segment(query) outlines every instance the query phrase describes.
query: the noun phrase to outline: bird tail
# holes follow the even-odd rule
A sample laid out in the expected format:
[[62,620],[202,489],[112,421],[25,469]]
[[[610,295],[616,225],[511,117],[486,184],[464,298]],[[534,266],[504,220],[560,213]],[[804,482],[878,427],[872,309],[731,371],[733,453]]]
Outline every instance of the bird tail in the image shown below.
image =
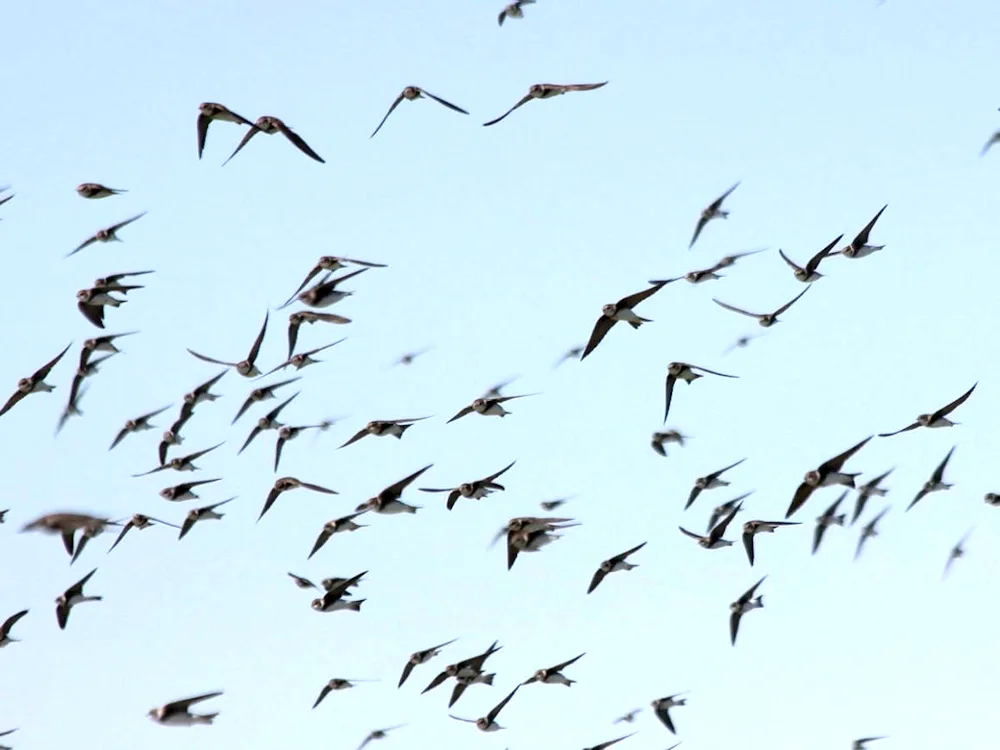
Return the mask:
[[366,599],[362,599],[349,602],[346,609],[352,611],[359,612],[362,604],[366,601]]
[[628,321],[629,325],[634,329],[638,329],[643,323],[650,322],[653,320],[640,317],[637,316],[638,319],[633,321]]
[[495,677],[495,673],[489,673],[482,679],[482,683],[488,685],[492,686],[494,677]]
[[411,424],[399,425],[400,430],[398,434],[396,435],[397,439],[401,439],[406,430],[413,426],[411,422]]
[[760,595],[755,598],[755,602],[759,607],[763,608],[763,595]]
[[849,486],[852,488],[856,488],[855,480],[861,473],[854,473],[852,474],[845,474],[844,476],[848,477],[849,481]]
[[834,517],[834,523],[837,525],[843,526],[845,522],[846,518],[846,514],[841,514]]
[[207,725],[211,725],[215,718],[220,714],[216,713],[207,714],[199,715],[198,718],[199,723],[202,723]]

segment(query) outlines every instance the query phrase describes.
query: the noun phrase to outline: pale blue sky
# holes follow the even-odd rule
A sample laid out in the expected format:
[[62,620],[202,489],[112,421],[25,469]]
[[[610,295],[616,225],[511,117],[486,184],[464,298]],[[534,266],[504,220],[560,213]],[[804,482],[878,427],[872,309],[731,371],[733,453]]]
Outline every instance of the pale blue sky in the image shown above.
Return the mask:
[[[0,31],[5,63],[0,178],[17,196],[0,209],[7,314],[0,377],[8,388],[74,341],[50,379],[58,391],[29,397],[0,421],[6,525],[0,528],[0,617],[30,607],[0,657],[0,728],[21,727],[8,744],[23,748],[355,748],[370,730],[408,722],[376,748],[582,748],[625,733],[614,717],[645,705],[623,750],[666,748],[675,741],[651,715],[649,700],[688,689],[689,705],[672,711],[684,748],[837,749],[862,736],[889,735],[877,748],[993,750],[1000,654],[994,646],[997,514],[981,497],[997,489],[996,286],[999,153],[977,154],[997,125],[996,50],[1000,18],[991,2],[688,3],[541,0],[498,29],[498,2],[174,3],[112,0],[102,3],[9,4]],[[125,419],[174,403],[154,424],[166,429],[182,394],[219,371],[184,352],[242,357],[267,310],[282,303],[322,253],[388,263],[349,282],[356,295],[330,309],[354,319],[347,327],[303,327],[300,350],[348,337],[303,374],[302,394],[284,414],[293,424],[340,418],[328,432],[289,444],[279,472],[335,488],[339,496],[292,492],[254,524],[272,481],[273,432],[235,456],[260,408],[228,427],[251,383],[230,372],[186,427],[185,453],[226,440],[195,475],[130,476],[153,467],[159,430],[106,449]],[[708,553],[680,534],[678,524],[702,530],[712,506],[753,488],[740,520],[781,518],[803,473],[871,433],[896,429],[980,381],[953,428],[875,439],[848,465],[868,478],[892,467],[885,521],[857,564],[851,562],[860,526],[830,529],[819,556],[809,557],[813,520],[838,494],[825,488],[794,517],[804,524],[758,540],[753,570],[739,547]],[[178,522],[199,501],[170,505],[156,495],[169,483],[221,476],[202,503],[237,495],[224,520],[200,525],[181,543],[164,527],[132,533],[108,556],[112,533],[95,540],[71,569],[57,539],[16,531],[42,512],[82,510],[117,518],[140,512]],[[156,269],[108,320],[109,333],[138,330],[92,382],[78,418],[53,438],[81,342],[96,332],[75,309],[74,293],[105,273]],[[381,516],[305,561],[320,526],[422,465],[435,464],[416,486],[443,486],[486,475],[517,459],[501,493],[445,511],[443,497],[410,491],[403,499],[425,507],[415,516]],[[444,667],[499,640],[494,688],[472,687],[452,712],[475,719],[535,670],[587,652],[568,672],[576,686],[525,686],[499,717],[505,731],[489,736],[447,717],[447,688],[418,693]],[[735,337],[761,328],[712,304],[711,297],[765,312],[801,291],[776,250],[802,262],[841,232],[851,237],[888,202],[871,239],[887,249],[869,258],[824,260],[817,287],[749,348],[721,356]],[[637,331],[618,325],[590,359],[551,368],[564,349],[585,342],[602,305],[735,252],[764,247],[715,283],[671,285],[637,309],[655,322]],[[502,546],[486,547],[507,517],[539,513],[538,501],[575,494],[560,510],[583,524],[506,571]],[[317,165],[280,137],[259,136],[223,170],[243,128],[215,122],[199,162],[194,127],[200,101],[218,101],[247,117],[278,115],[327,160]],[[741,376],[678,386],[668,423],[693,437],[663,460],[647,444],[661,417],[665,366],[677,359]],[[285,571],[320,578],[366,571],[363,612],[317,615]],[[144,718],[153,705],[221,688],[215,727],[165,728]],[[493,383],[517,375],[510,417],[444,421]],[[604,89],[529,104],[495,127],[482,128],[536,84],[606,81]],[[75,610],[65,633],[56,629],[53,598],[95,566],[88,590],[106,598]],[[727,605],[763,574],[765,608],[745,617],[736,649],[728,645]],[[427,416],[401,440],[371,438],[334,450],[369,419]],[[403,102],[373,141],[368,136],[405,85],[416,84],[472,112],[464,117],[429,101]],[[736,181],[728,221],[711,223],[691,252],[686,248],[700,209]],[[636,567],[583,594],[599,561],[643,541]],[[745,456],[728,489],[713,490],[681,512],[693,479]],[[956,487],[902,511],[948,449],[958,445],[947,475]],[[146,210],[117,243],[62,257],[96,230]],[[287,311],[273,314],[260,362],[268,369],[284,359]],[[395,689],[408,653],[453,638],[461,639]],[[381,679],[309,708],[324,681],[334,677]],[[85,202],[73,190],[87,180],[130,191],[120,197]],[[940,582],[949,548],[972,526],[967,556]],[[387,366],[405,351],[431,346],[410,368]]]

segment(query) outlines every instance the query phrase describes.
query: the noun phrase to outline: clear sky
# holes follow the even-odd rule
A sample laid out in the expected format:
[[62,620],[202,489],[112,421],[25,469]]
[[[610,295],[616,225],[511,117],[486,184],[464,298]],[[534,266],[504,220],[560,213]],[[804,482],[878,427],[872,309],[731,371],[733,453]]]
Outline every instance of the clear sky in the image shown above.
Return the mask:
[[[109,2],[8,3],[0,30],[4,61],[0,183],[17,195],[0,209],[6,284],[0,379],[11,388],[71,341],[75,346],[48,379],[58,390],[28,397],[0,420],[4,524],[0,529],[0,618],[29,607],[0,656],[0,729],[20,727],[7,743],[19,748],[355,748],[370,730],[407,723],[375,748],[582,748],[636,730],[621,750],[662,749],[676,741],[651,715],[649,700],[688,689],[688,705],[672,711],[684,749],[836,750],[858,737],[888,735],[877,749],[995,748],[998,510],[983,504],[984,492],[1000,491],[996,329],[1000,152],[977,156],[1000,122],[995,71],[1000,19],[992,2],[684,3],[541,0],[498,29],[502,2]],[[384,263],[345,284],[355,295],[331,308],[354,322],[302,328],[300,351],[348,336],[302,374],[300,397],[283,414],[294,425],[336,417],[333,428],[288,444],[279,473],[337,489],[337,496],[290,492],[255,524],[272,481],[273,432],[235,455],[264,404],[229,427],[252,384],[230,371],[185,428],[185,453],[226,441],[193,476],[164,471],[142,479],[183,394],[220,370],[185,353],[242,358],[270,308],[260,363],[266,370],[285,359],[287,311],[274,312],[323,253]],[[759,539],[752,569],[737,539],[742,520],[780,520],[803,473],[870,434],[896,429],[978,383],[976,393],[954,416],[961,426],[873,440],[846,467],[867,479],[894,466],[886,499],[874,498],[858,525],[830,530],[817,557],[809,556],[814,519],[838,494],[823,488],[793,519],[803,524]],[[75,309],[74,293],[107,273],[154,269],[108,318],[108,333],[138,330],[90,382],[79,417],[53,437],[82,341],[98,332]],[[204,522],[180,543],[170,528],[134,531],[108,556],[113,532],[94,540],[72,568],[57,538],[17,532],[39,514],[73,509],[121,519],[139,511],[178,524],[188,508],[236,495],[223,520]],[[447,688],[419,692],[444,665],[482,651],[495,639],[504,647],[487,664],[496,684],[470,688],[452,713],[480,717],[535,670],[587,652],[567,673],[575,686],[526,685],[497,719],[507,729],[491,736],[447,717]],[[801,263],[840,233],[852,237],[886,203],[871,240],[887,248],[866,259],[828,258],[816,287],[750,347],[722,355],[736,337],[764,329],[711,303],[711,297],[764,313],[801,291],[777,249]],[[584,343],[603,304],[737,252],[761,247],[714,282],[671,284],[636,310],[654,321],[638,331],[617,325],[590,358],[552,368],[564,349]],[[574,496],[558,511],[582,524],[507,572],[502,544],[486,548],[501,524],[559,496]],[[296,130],[327,162],[310,161],[281,136],[258,136],[223,169],[244,128],[213,123],[202,161],[196,157],[195,119],[200,101],[219,101],[251,120],[272,113]],[[321,525],[429,462],[434,465],[403,498],[424,508],[415,516],[375,516],[305,560]],[[362,613],[316,614],[285,572],[319,578],[365,571]],[[664,372],[674,359],[740,376],[677,386],[668,424],[692,438],[662,459],[648,445],[662,421]],[[214,689],[226,692],[201,708],[221,713],[213,727],[161,728],[144,716],[152,706]],[[676,528],[703,530],[712,506],[754,489],[728,535],[737,546],[706,552]],[[446,511],[443,497],[415,490],[483,477],[516,459],[502,493]],[[446,420],[492,384],[515,376],[511,417]],[[602,90],[531,102],[498,125],[483,129],[536,83],[605,82]],[[88,591],[105,599],[76,608],[64,633],[56,627],[53,598],[96,566]],[[765,573],[763,609],[746,615],[735,649],[728,643],[728,604]],[[401,439],[373,438],[336,450],[368,420],[428,416]],[[368,137],[401,89],[413,83],[472,112],[463,116],[428,100],[402,103],[374,140]],[[599,562],[645,540],[635,568],[584,594]],[[711,222],[692,251],[686,248],[700,210],[736,181],[728,220]],[[730,481],[682,510],[693,479],[746,456]],[[904,508],[952,445],[951,489]],[[154,430],[107,448],[125,419],[171,404]],[[63,257],[93,232],[148,209],[116,242]],[[218,478],[196,501],[168,504],[156,491],[187,478]],[[409,652],[459,638],[397,691],[396,683]],[[309,709],[331,677],[379,679]],[[858,562],[851,562],[861,525],[886,505],[892,507]],[[86,180],[129,192],[93,202],[73,193]],[[967,556],[940,580],[949,549],[972,527]],[[428,348],[410,367],[389,367],[404,351]],[[637,706],[647,707],[631,728],[611,720]]]

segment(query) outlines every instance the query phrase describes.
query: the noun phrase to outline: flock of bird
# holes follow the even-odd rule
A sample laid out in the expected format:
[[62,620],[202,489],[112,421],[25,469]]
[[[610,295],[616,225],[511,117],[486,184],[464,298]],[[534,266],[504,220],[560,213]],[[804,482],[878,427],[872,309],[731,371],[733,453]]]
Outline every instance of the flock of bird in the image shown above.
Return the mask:
[[[151,468],[135,477],[167,471],[193,472],[222,442],[179,455],[186,425],[220,394],[212,391],[230,371],[253,383],[231,421],[232,426],[264,402],[279,400],[278,392],[304,380],[305,375],[283,376],[323,362],[316,356],[341,342],[342,338],[302,351],[298,343],[303,324],[348,325],[351,319],[325,310],[355,293],[341,289],[343,283],[386,264],[331,255],[320,257],[280,310],[296,303],[302,307],[287,316],[287,358],[264,371],[258,364],[259,352],[272,323],[269,311],[243,359],[211,357],[189,348],[190,356],[224,368],[182,395],[180,408],[150,454]],[[840,487],[840,494],[814,519],[811,550],[816,555],[829,528],[853,525],[865,516],[853,555],[857,559],[890,508],[886,504],[869,517],[868,501],[888,495],[883,483],[893,468],[863,482],[847,465],[875,436],[870,435],[805,473],[782,519],[751,518],[742,523],[740,535],[749,566],[754,567],[757,537],[803,524],[793,518],[820,488]],[[205,521],[222,519],[229,498],[192,508],[173,522],[138,513],[124,519],[57,510],[25,522],[22,529],[59,536],[72,565],[81,557],[93,539],[112,529],[117,534],[107,551],[112,552],[130,532],[160,525],[175,528],[180,541]],[[802,290],[770,312],[753,312],[729,300],[712,298],[722,309],[755,319],[763,329],[775,325],[824,275],[819,271],[835,258],[864,259],[885,248],[870,239],[888,205],[883,205],[847,242],[839,235],[801,264],[778,250]],[[719,279],[740,260],[766,251],[758,249],[727,255],[710,266],[673,278],[650,280],[645,288],[603,306],[584,345],[570,348],[557,361],[588,359],[619,321],[637,330],[651,321],[635,309],[676,281],[700,284]],[[350,512],[324,524],[304,558],[314,557],[334,536],[368,527],[363,521],[378,515],[414,515],[423,507],[403,500],[415,496],[411,486],[434,467],[428,464],[391,483]],[[104,331],[107,318],[128,318],[120,309],[154,270],[108,273],[77,293],[77,309],[91,325]],[[197,157],[201,159],[212,122],[231,122],[247,128],[226,163],[259,133],[284,135],[301,153],[322,164],[324,159],[278,117],[266,115],[251,121],[220,103],[201,103],[196,122]],[[579,523],[571,516],[540,515],[512,517],[494,541],[505,539],[507,569],[511,569],[520,554],[541,551]],[[98,334],[81,345],[56,429],[81,413],[80,402],[101,365],[119,354],[118,341],[138,331]],[[266,432],[274,435],[273,470],[277,475],[286,445],[307,431],[328,431],[334,420],[306,423],[278,421],[298,395],[296,391],[256,418],[237,451],[241,453]],[[287,574],[298,588],[318,592],[310,606],[316,613],[360,612],[365,599],[355,596],[368,570],[314,582],[291,571]],[[439,671],[423,693],[453,680],[449,710],[471,685],[493,685],[496,674],[485,671],[488,658],[502,648],[496,641],[485,650],[456,660]],[[517,683],[483,718],[451,717],[489,733],[503,728],[497,718],[522,687],[534,683],[569,686],[576,682],[564,673],[585,653],[543,668]],[[517,463],[513,460],[494,472],[474,480],[440,477],[437,487],[416,487],[423,493],[444,494],[449,512],[461,500],[480,500],[505,489],[499,479]],[[735,543],[725,535],[751,493],[745,493],[714,506],[702,533],[679,525],[679,531],[707,550],[725,549]],[[29,396],[54,391],[48,379],[72,347],[68,345],[31,374],[21,378],[0,411],[0,418],[13,408],[39,408]],[[214,691],[168,702],[149,711],[151,720],[170,727],[212,724],[218,712],[194,713],[191,707],[223,695]],[[903,428],[878,434],[879,440],[915,430],[946,428],[958,424],[950,417],[975,393],[976,383],[959,396],[919,415]],[[684,362],[670,362],[665,373],[663,423],[668,419],[677,381],[689,385],[708,375],[728,380],[739,376]],[[469,415],[507,417],[509,401],[539,394],[505,395],[503,382],[458,409],[447,424]],[[103,599],[91,593],[95,567],[54,599],[57,626],[64,631],[76,606]],[[647,545],[645,540],[598,563],[588,580],[581,576],[581,595],[591,595],[609,575],[638,567],[631,559]],[[369,436],[404,439],[409,429],[431,416],[373,420],[356,430],[338,447],[345,448]],[[764,607],[761,589],[767,578],[765,574],[729,603],[729,638],[734,647],[744,616]],[[483,125],[492,126],[529,101],[602,88],[606,82],[580,84],[536,84],[508,111]],[[280,476],[267,494],[256,521],[261,521],[283,494],[298,489],[330,495],[337,491],[293,476]],[[696,479],[682,508],[687,512],[702,494],[731,484],[723,477],[747,460],[742,458]],[[161,407],[127,419],[110,441],[109,451],[138,434],[158,429],[152,422],[171,407]],[[30,637],[37,618],[21,623],[30,610],[21,608],[0,624],[0,649]],[[722,204],[740,185],[737,181],[698,215],[688,249],[692,248],[711,222],[729,217]],[[120,232],[144,216],[144,211],[95,232],[66,255],[71,257],[98,243],[121,242]],[[428,98],[457,113],[468,111],[415,85],[405,87],[370,136],[375,137],[401,102]],[[197,490],[222,479],[185,480],[161,489],[158,495],[169,504],[198,500]],[[402,688],[416,668],[435,659],[458,638],[415,650],[403,664],[397,687]],[[929,494],[950,489],[945,477],[953,446],[904,509],[910,511]],[[671,735],[677,732],[671,711],[687,704],[682,692],[651,700],[654,715]],[[76,186],[79,196],[90,201],[110,198],[128,191],[90,182]],[[665,458],[669,444],[684,445],[686,437],[674,429],[654,432],[650,447]],[[363,680],[335,677],[322,686],[311,708],[315,709],[333,692],[348,689]],[[518,0],[501,10],[497,23],[524,18],[524,8],[536,0]],[[944,575],[964,552],[968,534],[955,544],[944,563]],[[357,750],[404,725],[372,729]],[[601,741],[587,750],[604,750],[633,736],[634,732]],[[423,351],[403,353],[396,364],[410,365]],[[862,750],[881,736],[854,739],[852,748]],[[550,514],[567,500],[542,502],[541,509]],[[987,493],[984,502],[1000,508],[1000,493]],[[1000,139],[999,129],[982,148],[983,155]],[[615,721],[632,724],[638,708]],[[257,381],[280,373],[283,379],[258,385]],[[732,347],[747,346],[754,336],[743,336]],[[844,507],[853,492],[853,509]],[[14,194],[0,197],[2,207]]]

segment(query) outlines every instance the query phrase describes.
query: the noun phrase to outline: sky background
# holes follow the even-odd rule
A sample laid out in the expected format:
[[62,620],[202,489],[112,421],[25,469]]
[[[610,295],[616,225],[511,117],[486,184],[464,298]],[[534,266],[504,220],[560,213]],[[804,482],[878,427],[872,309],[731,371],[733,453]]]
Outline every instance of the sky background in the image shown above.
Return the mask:
[[[5,62],[0,178],[17,196],[0,209],[7,323],[0,335],[0,379],[11,388],[71,341],[75,346],[49,377],[57,392],[26,398],[0,421],[6,526],[0,527],[0,618],[29,607],[0,656],[0,725],[16,748],[355,748],[370,730],[407,723],[377,748],[582,748],[636,730],[621,750],[663,749],[676,741],[652,716],[650,700],[689,689],[689,704],[672,712],[684,750],[740,745],[742,750],[845,749],[855,737],[888,735],[878,749],[994,748],[1000,652],[995,645],[998,510],[983,504],[983,493],[1000,490],[996,332],[1000,152],[977,156],[997,126],[996,50],[1000,18],[991,2],[690,3],[539,0],[520,22],[495,23],[503,2],[168,3],[112,0],[102,3],[10,4],[0,30]],[[286,420],[296,425],[336,417],[335,427],[287,445],[279,472],[337,489],[337,497],[293,491],[254,523],[273,480],[273,432],[235,454],[266,404],[228,426],[253,384],[230,371],[187,425],[180,455],[225,441],[196,475],[162,472],[142,479],[183,394],[219,371],[184,351],[242,359],[268,310],[281,304],[323,253],[387,263],[348,282],[355,295],[331,308],[354,322],[302,327],[300,351],[348,336],[306,371]],[[955,398],[979,380],[977,392],[954,416],[962,426],[874,440],[847,465],[867,478],[897,467],[857,526],[830,529],[818,556],[809,555],[814,520],[838,493],[824,488],[793,518],[803,524],[759,539],[752,570],[737,539],[741,521],[781,518],[803,473],[872,433],[893,430]],[[153,269],[124,306],[107,314],[108,333],[138,330],[90,383],[79,417],[53,438],[82,341],[98,333],[75,309],[74,293],[107,273]],[[223,521],[200,524],[179,544],[174,529],[133,530],[110,556],[111,532],[93,541],[72,568],[57,538],[17,532],[40,514],[72,509],[122,519],[137,511],[178,523],[189,508],[237,495]],[[481,652],[495,639],[504,647],[487,664],[496,685],[471,687],[452,712],[480,717],[535,670],[587,652],[566,674],[579,684],[524,687],[498,718],[505,731],[489,736],[447,717],[447,688],[418,693],[447,664]],[[803,262],[841,232],[851,238],[886,203],[871,240],[887,248],[869,258],[824,260],[816,287],[750,347],[722,355],[734,338],[764,329],[711,303],[712,297],[764,313],[802,291],[776,251]],[[638,331],[618,325],[589,359],[552,368],[564,349],[585,343],[602,305],[735,252],[760,248],[715,283],[670,285],[636,310],[654,321]],[[558,512],[582,523],[539,554],[522,556],[510,572],[492,536],[510,516],[540,514],[539,501],[573,495]],[[403,499],[425,507],[415,516],[376,516],[305,561],[321,525],[425,464],[435,464]],[[310,161],[281,136],[258,136],[224,168],[244,129],[214,122],[199,162],[194,122],[200,101],[219,101],[247,118],[278,115],[327,160]],[[349,576],[365,570],[362,613],[317,614],[286,575]],[[648,445],[661,423],[664,369],[674,359],[740,376],[677,386],[668,424],[692,438],[662,459]],[[226,693],[199,708],[221,712],[214,727],[167,728],[144,718],[150,707],[214,689]],[[755,489],[728,535],[738,545],[709,553],[676,529],[703,530],[712,506]],[[502,493],[446,511],[443,497],[414,490],[480,478],[515,460]],[[492,384],[513,377],[511,417],[446,420]],[[497,126],[483,129],[535,84],[607,81],[602,90],[529,103]],[[764,608],[745,617],[736,649],[728,643],[728,604],[765,573]],[[76,608],[64,633],[56,627],[53,598],[96,566],[87,590],[105,598]],[[335,450],[368,420],[429,416],[401,440],[372,438]],[[635,571],[613,574],[589,597],[583,592],[600,561],[645,540]],[[429,101],[402,102],[375,139],[367,138],[401,89],[413,83],[472,112],[465,117]],[[905,516],[904,508],[952,445],[951,492],[931,495]],[[728,220],[710,223],[691,252],[686,248],[700,210],[736,181]],[[727,488],[710,491],[682,512],[693,479],[746,456]],[[287,311],[273,314],[259,362],[267,370],[285,359]],[[154,430],[107,448],[125,419],[171,404]],[[95,231],[148,209],[116,242],[62,257]],[[218,477],[197,501],[169,504],[156,491],[181,480]],[[408,654],[455,637],[460,640],[395,689]],[[330,677],[380,679],[309,709]],[[861,525],[887,504],[892,507],[858,562],[851,562]],[[85,202],[73,187],[92,180],[129,193]],[[972,527],[967,555],[940,581],[949,548]],[[411,367],[389,367],[405,351],[428,348]],[[646,705],[632,728],[611,720]]]

